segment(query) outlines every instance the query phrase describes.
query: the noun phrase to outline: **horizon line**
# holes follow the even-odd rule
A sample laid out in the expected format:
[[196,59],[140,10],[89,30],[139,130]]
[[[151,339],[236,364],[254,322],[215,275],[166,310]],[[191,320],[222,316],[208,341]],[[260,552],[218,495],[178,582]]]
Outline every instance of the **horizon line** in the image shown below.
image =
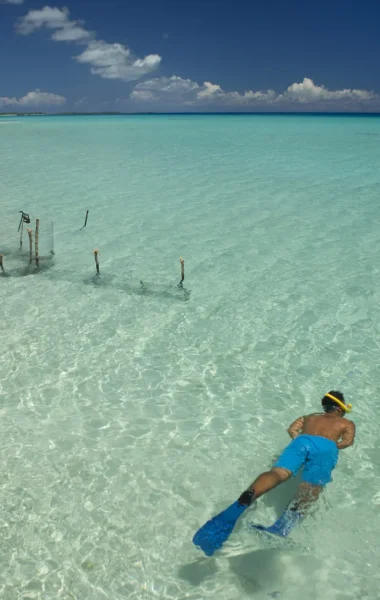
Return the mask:
[[242,111],[211,111],[207,112],[199,111],[194,112],[186,111],[135,111],[131,112],[111,111],[85,111],[81,112],[71,111],[54,112],[54,113],[38,111],[28,111],[24,112],[10,111],[8,112],[0,112],[0,117],[5,116],[9,117],[16,116],[90,116],[138,116],[142,115],[161,116],[169,115],[204,116],[244,116],[251,115],[280,116],[369,116],[380,116],[380,112],[356,112],[352,111],[348,112],[334,111]]

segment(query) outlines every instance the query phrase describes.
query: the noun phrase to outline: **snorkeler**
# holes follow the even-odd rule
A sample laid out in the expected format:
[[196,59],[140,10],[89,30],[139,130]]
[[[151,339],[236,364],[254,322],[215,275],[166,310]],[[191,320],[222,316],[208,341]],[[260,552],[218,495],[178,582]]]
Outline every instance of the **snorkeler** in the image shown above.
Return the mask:
[[345,403],[343,394],[338,391],[331,391],[322,398],[323,413],[316,413],[297,418],[287,430],[293,441],[288,445],[270,470],[259,475],[247,490],[242,493],[238,500],[227,509],[206,523],[194,536],[193,542],[202,548],[207,555],[212,555],[214,551],[221,547],[232,531],[237,520],[247,507],[264,494],[298,473],[304,467],[302,479],[295,499],[276,523],[270,527],[254,526],[258,529],[279,535],[286,536],[312,503],[317,499],[324,486],[331,481],[331,474],[337,463],[339,450],[353,445],[355,436],[355,424],[342,418],[352,409],[351,405]]
[[349,447],[354,443],[355,431],[355,424],[351,421],[342,420],[346,412],[351,412],[351,406],[344,403],[344,396],[339,392],[331,391],[322,398],[323,413],[317,413],[297,418],[288,429],[288,433],[293,440],[285,449],[270,471],[261,474],[242,495],[238,500],[243,504],[249,504],[267,492],[288,479],[291,475],[295,475],[304,467],[301,486],[301,498],[317,499],[325,484],[331,481],[331,473],[338,462],[338,450]]

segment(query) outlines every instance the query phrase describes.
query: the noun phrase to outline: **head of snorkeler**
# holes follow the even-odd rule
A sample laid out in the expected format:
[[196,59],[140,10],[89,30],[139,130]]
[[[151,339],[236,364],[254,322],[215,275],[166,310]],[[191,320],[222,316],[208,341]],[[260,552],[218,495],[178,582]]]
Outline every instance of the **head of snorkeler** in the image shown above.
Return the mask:
[[325,413],[334,415],[344,417],[346,413],[351,412],[351,405],[345,403],[344,396],[341,392],[333,390],[329,392],[323,397],[321,402]]

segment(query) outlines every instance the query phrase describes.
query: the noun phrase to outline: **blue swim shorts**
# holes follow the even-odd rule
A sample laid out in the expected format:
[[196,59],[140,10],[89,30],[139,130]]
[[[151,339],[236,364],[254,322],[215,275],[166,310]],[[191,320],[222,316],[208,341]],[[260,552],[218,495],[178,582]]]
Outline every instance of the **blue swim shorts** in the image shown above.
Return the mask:
[[303,434],[296,437],[285,449],[273,467],[283,468],[290,471],[295,477],[303,466],[302,480],[313,485],[323,486],[332,481],[331,474],[337,463],[338,459],[338,449],[335,442],[326,438],[320,436],[306,435]]

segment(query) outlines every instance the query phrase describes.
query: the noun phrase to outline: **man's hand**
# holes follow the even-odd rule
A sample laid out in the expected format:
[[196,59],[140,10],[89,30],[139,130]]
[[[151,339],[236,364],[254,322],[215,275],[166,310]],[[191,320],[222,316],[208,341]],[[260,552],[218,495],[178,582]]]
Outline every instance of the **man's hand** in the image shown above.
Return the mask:
[[356,429],[355,424],[351,421],[347,421],[347,426],[341,437],[341,439],[337,444],[338,449],[344,449],[353,445],[355,437]]
[[290,425],[290,426],[287,431],[292,439],[296,438],[301,432],[304,424],[304,417],[302,416],[298,418]]

